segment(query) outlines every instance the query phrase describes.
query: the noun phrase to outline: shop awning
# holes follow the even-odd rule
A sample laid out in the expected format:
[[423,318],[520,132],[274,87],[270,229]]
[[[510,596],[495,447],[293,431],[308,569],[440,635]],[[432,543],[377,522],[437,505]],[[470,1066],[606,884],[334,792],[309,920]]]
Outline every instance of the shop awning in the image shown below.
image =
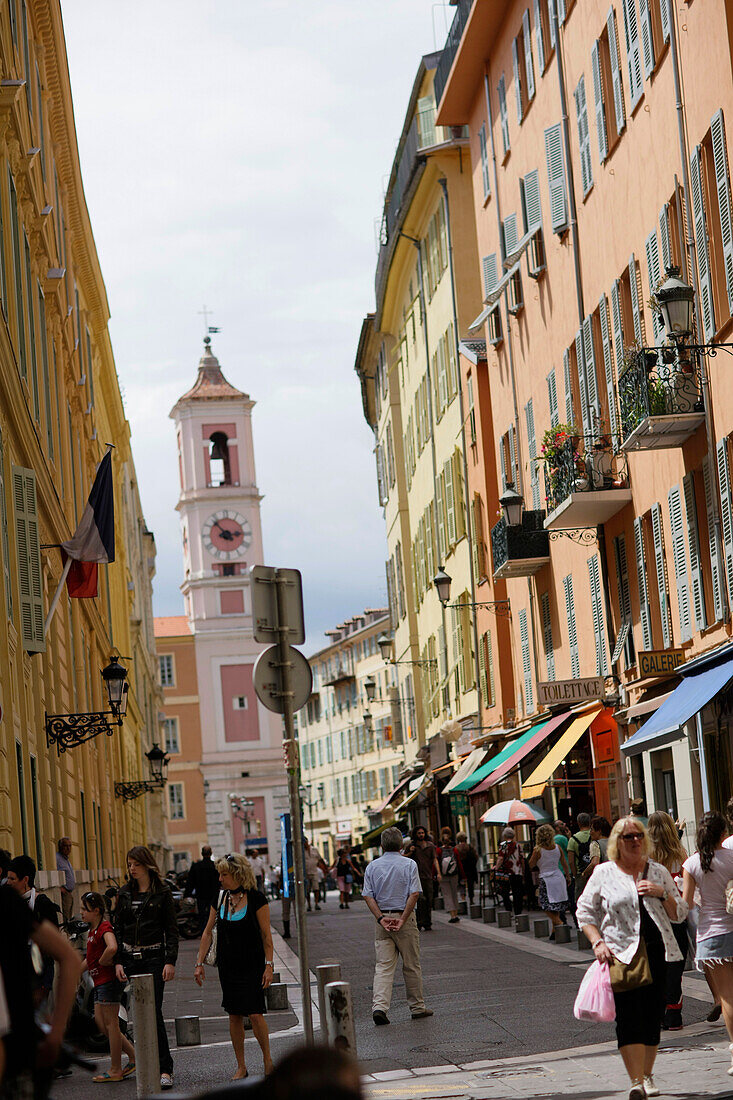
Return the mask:
[[394,818],[377,826],[366,833],[362,837],[362,844],[368,844],[374,841],[378,841],[383,831],[388,828],[400,825],[400,819],[394,816]]
[[644,715],[650,714],[659,709],[664,702],[671,696],[672,692],[668,692],[661,695],[649,698],[644,697],[637,703],[628,707],[625,713],[626,721],[632,721]]
[[490,775],[543,728],[550,719],[546,719],[531,727],[508,745],[453,788],[454,792],[473,790],[475,786]]
[[676,670],[684,677],[679,685],[640,730],[620,746],[626,755],[635,755],[648,750],[662,748],[682,737],[682,727],[727,685],[733,677],[733,657],[728,649],[727,658],[715,664],[702,667],[699,671],[693,669],[687,675],[679,668]]
[[527,755],[540,745],[550,734],[561,726],[571,715],[569,711],[564,711],[549,720],[538,729],[530,739],[525,741],[521,746],[515,748],[512,754],[483,780],[478,786],[473,788],[471,793],[475,795],[492,787],[503,780]]
[[454,775],[443,790],[443,794],[449,793],[455,789],[458,783],[474,772],[481,764],[486,756],[486,750],[483,748],[476,748],[465,758]]
[[400,791],[401,792],[410,781],[410,776],[400,780],[380,806],[376,808],[380,812],[387,808]]
[[400,814],[407,806],[413,802],[424,789],[430,785],[430,779],[422,776],[415,779],[411,780],[409,786],[409,794],[400,805],[395,808],[395,814]]
[[542,794],[546,783],[561,764],[563,760],[601,711],[602,707],[600,703],[577,715],[557,742],[548,752],[540,763],[523,784],[521,795],[522,799],[526,799],[538,797]]

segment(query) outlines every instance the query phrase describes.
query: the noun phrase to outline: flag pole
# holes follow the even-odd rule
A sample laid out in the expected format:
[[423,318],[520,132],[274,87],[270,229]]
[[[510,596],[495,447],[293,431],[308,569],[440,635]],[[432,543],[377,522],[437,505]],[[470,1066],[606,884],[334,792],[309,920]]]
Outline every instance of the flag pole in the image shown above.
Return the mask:
[[67,578],[73,559],[67,556],[61,576],[60,580],[47,614],[44,624],[44,640],[46,636],[60,599],[62,590]]

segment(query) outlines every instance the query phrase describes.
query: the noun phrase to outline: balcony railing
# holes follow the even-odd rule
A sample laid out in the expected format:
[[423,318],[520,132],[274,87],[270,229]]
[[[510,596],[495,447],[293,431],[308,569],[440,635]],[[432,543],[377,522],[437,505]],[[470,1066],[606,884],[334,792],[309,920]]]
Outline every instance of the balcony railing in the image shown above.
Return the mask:
[[472,7],[473,0],[458,0],[457,9],[452,22],[441,57],[436,70],[434,81],[435,101],[439,104],[456,54]]
[[631,354],[629,364],[618,379],[622,450],[674,448],[682,445],[704,421],[704,412],[700,371],[693,351],[688,359],[681,359],[677,347],[641,348]]
[[[356,679],[353,667],[339,663],[330,666],[323,679],[324,685],[331,686]],[[341,705],[339,702],[339,710]]]
[[547,529],[585,528],[604,523],[631,501],[626,461],[624,453],[616,453],[608,436],[599,435],[594,437],[573,436],[545,456],[545,482],[548,516],[544,524]]
[[503,518],[491,529],[491,538],[494,579],[535,575],[550,560],[549,543],[549,533],[544,527],[545,511],[524,511],[522,525],[508,526]]

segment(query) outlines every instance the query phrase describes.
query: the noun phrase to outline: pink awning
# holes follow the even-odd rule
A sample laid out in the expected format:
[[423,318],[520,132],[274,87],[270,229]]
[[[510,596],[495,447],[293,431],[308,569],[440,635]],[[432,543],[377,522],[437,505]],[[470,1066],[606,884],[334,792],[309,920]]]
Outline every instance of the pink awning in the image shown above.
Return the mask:
[[556,730],[572,715],[569,711],[564,711],[547,721],[535,735],[523,744],[520,748],[470,792],[472,796],[489,789],[501,781],[531,752],[544,742],[548,736]]

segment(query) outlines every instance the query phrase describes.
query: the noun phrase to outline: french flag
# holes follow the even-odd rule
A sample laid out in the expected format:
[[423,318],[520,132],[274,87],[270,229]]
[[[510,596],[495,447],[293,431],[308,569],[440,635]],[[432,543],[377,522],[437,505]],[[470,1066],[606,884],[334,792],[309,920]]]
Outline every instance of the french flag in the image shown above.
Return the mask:
[[111,458],[111,450],[108,450],[98,467],[85,509],[73,537],[62,544],[63,557],[72,559],[67,577],[67,588],[69,596],[75,598],[95,598],[98,593],[98,563],[109,563],[115,561],[114,514],[114,499]]

